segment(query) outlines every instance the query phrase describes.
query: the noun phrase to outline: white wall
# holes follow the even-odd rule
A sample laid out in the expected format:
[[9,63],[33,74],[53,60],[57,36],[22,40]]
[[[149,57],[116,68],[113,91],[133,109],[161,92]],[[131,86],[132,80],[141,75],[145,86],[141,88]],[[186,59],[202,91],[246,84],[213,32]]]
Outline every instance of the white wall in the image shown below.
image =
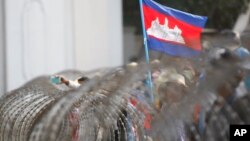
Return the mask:
[[6,53],[7,65],[7,90],[11,90],[21,86],[21,85],[35,77],[41,75],[54,73],[69,68],[74,68],[74,64],[73,23],[73,5],[72,0],[5,0],[6,26],[6,41],[7,45],[6,47],[7,55]]
[[[5,0],[6,32],[6,72],[5,76],[7,81],[6,86],[8,91],[12,90],[19,87],[35,77],[46,74],[52,74],[67,69],[71,69],[90,70],[103,67],[121,66],[123,62],[122,33],[122,0],[44,0]],[[1,70],[0,71],[0,79],[1,77]],[[2,61],[0,64],[2,66]]]
[[97,0],[99,1],[91,0],[74,0],[75,18],[75,36],[77,68],[83,70],[90,70],[103,67],[117,66],[122,65],[123,61],[122,35],[122,0]]
[[5,90],[5,81],[6,83],[5,74],[5,68],[6,70],[5,63],[5,41],[4,32],[5,34],[4,27],[4,0],[0,0],[0,96],[4,94]]

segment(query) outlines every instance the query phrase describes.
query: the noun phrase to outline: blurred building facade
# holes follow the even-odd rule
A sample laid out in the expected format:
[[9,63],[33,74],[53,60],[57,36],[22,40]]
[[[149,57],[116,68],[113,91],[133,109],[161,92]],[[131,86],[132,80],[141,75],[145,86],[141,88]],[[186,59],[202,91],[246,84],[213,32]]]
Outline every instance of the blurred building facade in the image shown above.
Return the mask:
[[6,72],[5,74],[6,70],[5,63],[6,63],[5,58],[6,60],[5,53],[5,33],[4,35],[5,31],[4,24],[5,24],[3,18],[4,20],[4,0],[0,0],[0,97],[6,90],[6,76],[5,78]]
[[39,75],[52,74],[67,69],[91,70],[96,68],[118,66],[123,64],[122,20],[122,4],[121,0],[102,0],[97,2],[92,0],[6,0],[1,0],[0,27],[0,41],[0,66],[0,84],[1,94],[19,87],[26,82]]

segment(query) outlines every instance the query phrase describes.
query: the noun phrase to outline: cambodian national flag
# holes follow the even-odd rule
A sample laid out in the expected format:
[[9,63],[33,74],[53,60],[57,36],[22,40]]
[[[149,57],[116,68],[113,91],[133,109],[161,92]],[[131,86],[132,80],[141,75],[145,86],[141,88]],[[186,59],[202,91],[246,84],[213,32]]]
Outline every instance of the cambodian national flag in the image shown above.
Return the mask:
[[152,49],[158,51],[163,52],[170,55],[176,56],[189,57],[194,56],[199,54],[202,49],[201,47],[200,34],[207,20],[207,17],[200,16],[194,15],[187,13],[171,8],[161,5],[151,0],[143,0],[142,5],[144,16],[144,20],[145,28],[147,35],[147,41],[149,49]]

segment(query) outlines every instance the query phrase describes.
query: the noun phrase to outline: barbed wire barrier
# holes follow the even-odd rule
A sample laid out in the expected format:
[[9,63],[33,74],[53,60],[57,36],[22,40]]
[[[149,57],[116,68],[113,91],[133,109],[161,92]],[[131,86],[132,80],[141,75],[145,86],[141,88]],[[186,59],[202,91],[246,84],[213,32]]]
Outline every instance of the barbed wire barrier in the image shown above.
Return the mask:
[[[229,124],[250,124],[250,103],[249,86],[250,80],[248,68],[244,66],[250,59],[240,60],[225,57],[214,60],[209,60],[209,62],[177,58],[157,61],[152,61],[150,65],[143,63],[132,63],[126,66],[109,69],[104,69],[86,73],[71,70],[58,73],[57,75],[73,80],[81,76],[87,76],[89,80],[77,88],[71,88],[64,84],[55,84],[51,82],[51,76],[42,76],[30,81],[23,86],[4,95],[0,100],[0,141],[180,141],[205,141],[229,140]],[[150,91],[147,79],[148,70],[151,70],[153,81],[153,93]],[[154,102],[149,99],[150,95],[154,95]]]

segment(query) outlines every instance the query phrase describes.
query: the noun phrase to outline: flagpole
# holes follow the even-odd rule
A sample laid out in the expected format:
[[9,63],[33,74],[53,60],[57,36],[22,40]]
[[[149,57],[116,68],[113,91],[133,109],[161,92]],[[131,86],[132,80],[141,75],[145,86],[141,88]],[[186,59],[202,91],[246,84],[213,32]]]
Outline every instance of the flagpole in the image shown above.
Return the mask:
[[[142,4],[142,0],[139,0],[140,8],[141,20],[142,26],[143,36],[143,40],[145,51],[146,62],[149,66],[150,65],[149,52],[147,40],[147,37],[145,29],[144,18],[144,14]],[[150,68],[148,72],[148,79],[151,93],[150,98],[151,98],[151,102],[155,102],[154,101],[153,86],[151,72]]]

